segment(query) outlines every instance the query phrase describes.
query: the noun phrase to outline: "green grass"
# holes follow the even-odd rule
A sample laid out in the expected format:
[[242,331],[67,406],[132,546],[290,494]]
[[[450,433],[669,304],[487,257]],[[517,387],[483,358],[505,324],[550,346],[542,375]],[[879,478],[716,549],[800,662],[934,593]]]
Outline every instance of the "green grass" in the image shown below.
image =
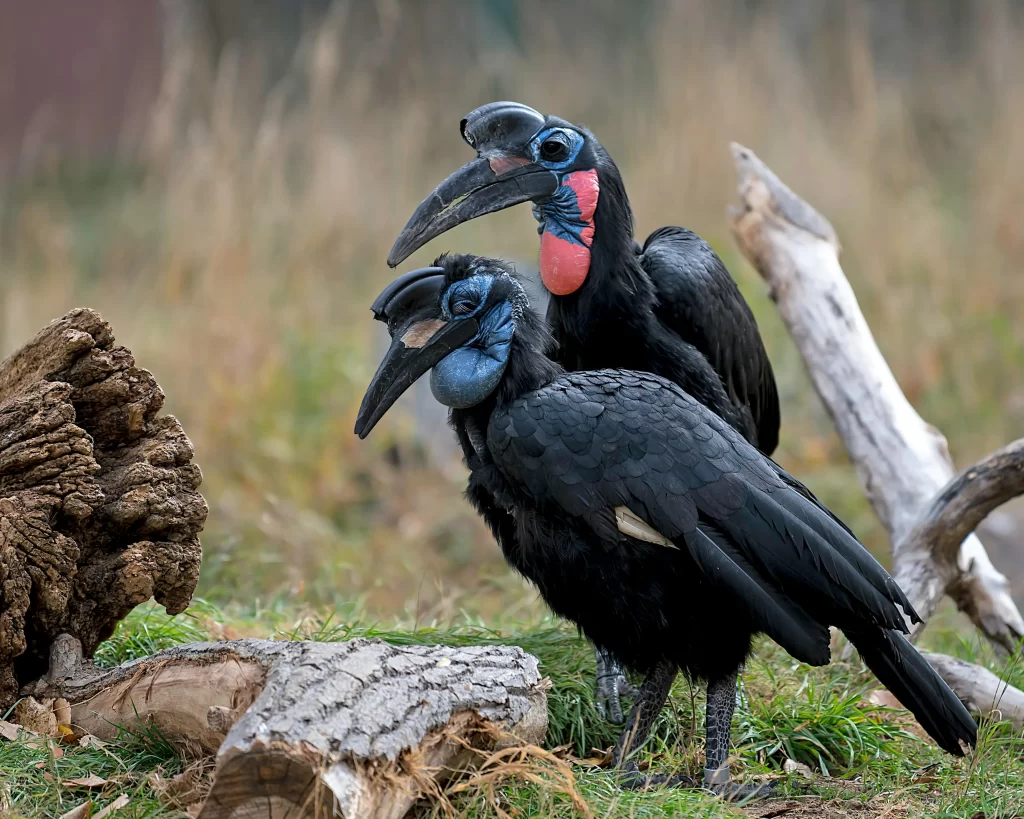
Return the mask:
[[[778,803],[820,807],[820,816],[895,817],[1009,817],[1024,812],[1024,740],[1006,724],[983,722],[978,750],[970,759],[954,760],[908,731],[904,713],[873,706],[863,698],[873,678],[857,664],[836,663],[821,670],[800,665],[766,641],[744,672],[743,703],[734,717],[734,772],[744,777],[779,776]],[[594,766],[595,749],[607,749],[614,741],[617,729],[600,718],[592,704],[593,656],[589,645],[570,628],[551,619],[490,627],[466,617],[456,623],[407,626],[369,622],[352,613],[300,617],[283,607],[225,611],[199,600],[188,613],[170,619],[151,605],[133,611],[96,655],[104,666],[126,661],[179,643],[241,633],[288,639],[335,641],[374,636],[394,643],[465,644],[512,643],[538,656],[543,673],[550,678],[548,749],[558,749],[556,758],[507,759],[451,787],[448,796],[457,817],[554,816],[704,817],[744,815],[701,792],[677,790],[624,794],[606,771]],[[65,747],[59,759],[48,744],[0,741],[0,816],[55,817],[91,796],[95,810],[126,793],[131,802],[118,816],[184,819],[183,811],[160,800],[149,781],[152,773],[171,777],[189,765],[160,735],[151,733],[129,733],[101,747]],[[703,763],[703,691],[681,678],[657,724],[642,761],[654,770],[700,775]],[[1019,663],[1005,663],[974,642],[937,633],[933,644],[1020,682]],[[62,783],[92,773],[109,781],[92,793]],[[813,779],[781,774],[786,758],[809,765]],[[443,806],[423,807],[423,815],[445,816]]]
[[[128,795],[129,804],[115,815],[128,818],[185,816],[183,812],[170,809],[158,800],[150,783],[151,775],[172,776],[180,772],[186,764],[171,746],[157,733],[125,733],[118,739],[96,747],[64,747],[59,753],[54,742],[0,742],[0,817],[56,817],[91,798],[94,813],[122,795]],[[93,775],[108,781],[102,787],[90,790],[65,783]]]

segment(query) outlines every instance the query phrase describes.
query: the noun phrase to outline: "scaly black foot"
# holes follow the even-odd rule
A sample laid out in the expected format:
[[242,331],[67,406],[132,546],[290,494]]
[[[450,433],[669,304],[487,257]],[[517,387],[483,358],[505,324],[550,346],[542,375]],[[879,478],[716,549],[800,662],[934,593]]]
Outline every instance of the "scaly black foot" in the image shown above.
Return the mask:
[[640,776],[635,755],[647,740],[651,728],[672,688],[672,683],[679,671],[673,662],[663,661],[653,666],[633,700],[630,716],[611,753],[611,763],[621,780],[623,787],[636,787],[649,779]]
[[734,802],[764,798],[771,794],[776,783],[761,785],[743,785],[733,782],[730,777],[728,761],[732,717],[737,703],[737,674],[733,673],[708,682],[707,693],[706,726],[706,765],[704,777],[704,786],[727,801]]
[[602,717],[616,724],[623,723],[623,713],[620,699],[623,695],[635,701],[639,693],[638,689],[629,682],[622,667],[611,655],[599,648],[595,648],[596,675],[595,704]]
[[625,790],[646,791],[658,788],[682,788],[693,789],[702,788],[710,791],[727,802],[745,802],[770,797],[778,783],[772,782],[759,785],[745,785],[734,782],[729,778],[728,771],[723,769],[716,772],[705,771],[704,782],[700,786],[691,776],[676,774],[641,774],[635,761],[631,760],[623,766],[619,775],[619,784]]

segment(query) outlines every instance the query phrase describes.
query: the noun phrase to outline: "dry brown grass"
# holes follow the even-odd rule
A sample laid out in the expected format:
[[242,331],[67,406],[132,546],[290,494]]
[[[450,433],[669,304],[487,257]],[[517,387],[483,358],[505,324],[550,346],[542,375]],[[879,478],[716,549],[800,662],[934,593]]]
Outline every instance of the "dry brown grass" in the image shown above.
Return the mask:
[[[886,356],[912,402],[948,434],[955,457],[965,462],[1019,435],[1024,419],[1024,278],[1017,272],[1024,258],[1024,29],[992,2],[973,45],[954,59],[924,35],[908,45],[901,70],[882,69],[869,47],[865,18],[852,13],[799,52],[782,40],[779,20],[769,15],[728,26],[709,2],[659,4],[652,23],[625,46],[594,32],[602,19],[618,20],[614,2],[589,3],[590,16],[573,29],[545,3],[524,2],[522,49],[470,47],[479,33],[463,16],[447,20],[414,4],[376,4],[381,20],[357,18],[342,8],[305,39],[286,78],[264,91],[251,48],[228,53],[205,85],[186,57],[170,63],[148,141],[131,160],[138,177],[108,175],[70,184],[45,169],[0,200],[1,341],[6,352],[72,305],[97,307],[160,381],[196,445],[211,509],[203,590],[228,597],[280,593],[333,602],[362,600],[372,611],[391,613],[414,605],[420,617],[447,616],[463,605],[482,613],[534,600],[505,575],[497,550],[460,498],[461,471],[422,466],[408,443],[408,419],[388,421],[368,443],[351,435],[357,402],[372,371],[381,329],[373,327],[365,305],[391,273],[383,263],[391,242],[421,196],[469,155],[454,126],[462,114],[490,98],[513,97],[593,127],[624,172],[641,236],[663,224],[687,224],[718,248],[753,305],[778,372],[785,416],[780,458],[877,546],[881,537],[762,285],[730,243],[723,214],[735,186],[727,145],[731,139],[749,145],[834,222],[845,248],[844,264]],[[413,264],[449,248],[531,260],[537,251],[532,219],[524,207],[463,226],[415,256]],[[396,469],[382,454],[396,440],[406,468]]]

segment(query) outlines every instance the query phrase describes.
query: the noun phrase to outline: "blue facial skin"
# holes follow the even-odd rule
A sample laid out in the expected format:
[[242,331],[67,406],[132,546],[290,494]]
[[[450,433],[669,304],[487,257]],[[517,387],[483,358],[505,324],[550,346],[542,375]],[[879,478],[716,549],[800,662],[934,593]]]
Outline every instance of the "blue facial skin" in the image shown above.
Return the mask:
[[[539,203],[533,202],[532,209],[534,217],[539,223],[538,234],[548,232],[561,239],[583,246],[582,230],[588,226],[582,219],[575,192],[569,186],[560,184],[553,195]],[[572,129],[555,127],[542,129],[530,140],[529,147],[533,162],[554,172],[561,184],[565,174],[561,172],[571,167],[583,146],[584,137]],[[568,148],[568,158],[556,162],[543,160],[540,146],[549,139],[556,139]]]
[[575,192],[569,185],[560,185],[553,194],[541,203],[534,203],[533,208],[534,217],[539,222],[538,235],[547,232],[576,245],[586,246],[582,238],[582,231],[590,225],[583,220]]
[[[492,306],[480,320],[480,332],[462,347],[451,352],[432,369],[430,380],[432,393],[439,402],[449,407],[462,409],[478,405],[497,387],[506,367],[515,326],[512,303],[505,301]],[[491,276],[475,276],[455,284],[444,296],[442,311],[445,320],[457,321],[476,316],[484,305],[493,281]]]
[[[537,164],[556,173],[568,169],[575,161],[583,145],[584,139],[582,135],[576,131],[571,129],[558,127],[544,128],[532,138],[529,144],[529,148],[533,161]],[[552,139],[561,143],[569,150],[566,158],[555,161],[545,160],[542,155],[541,147],[544,142]],[[562,174],[558,174],[560,179]]]

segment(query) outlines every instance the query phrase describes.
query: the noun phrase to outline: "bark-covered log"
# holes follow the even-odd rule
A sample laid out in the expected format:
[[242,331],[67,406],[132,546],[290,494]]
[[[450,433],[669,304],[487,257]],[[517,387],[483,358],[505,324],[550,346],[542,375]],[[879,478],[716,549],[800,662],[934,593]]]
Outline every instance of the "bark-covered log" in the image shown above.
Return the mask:
[[47,326],[22,348],[0,364],[0,711],[12,704],[21,686],[45,674],[54,638],[64,633],[78,639],[87,658],[132,608],[154,596],[172,614],[187,607],[198,578],[201,550],[198,537],[207,516],[207,505],[197,490],[202,478],[189,441],[173,416],[158,416],[165,397],[150,372],[136,366],[130,350],[116,345],[110,326],[94,311],[79,308]]
[[341,644],[252,640],[186,645],[103,672],[65,662],[71,676],[56,684],[34,686],[36,697],[65,697],[71,704],[71,725],[103,738],[115,736],[119,725],[153,725],[169,740],[194,743],[218,755],[214,781],[200,815],[201,819],[344,816],[348,819],[402,817],[420,796],[435,793],[449,771],[473,763],[476,754],[513,740],[537,745],[547,729],[546,698],[536,659],[512,645],[451,648],[436,646],[394,646],[378,640],[358,639]]

